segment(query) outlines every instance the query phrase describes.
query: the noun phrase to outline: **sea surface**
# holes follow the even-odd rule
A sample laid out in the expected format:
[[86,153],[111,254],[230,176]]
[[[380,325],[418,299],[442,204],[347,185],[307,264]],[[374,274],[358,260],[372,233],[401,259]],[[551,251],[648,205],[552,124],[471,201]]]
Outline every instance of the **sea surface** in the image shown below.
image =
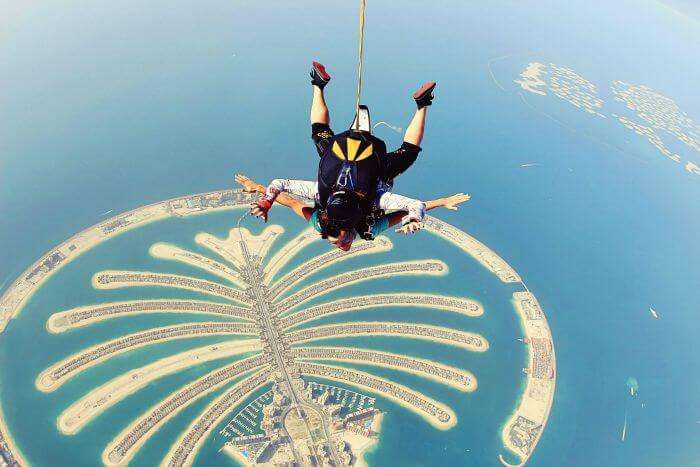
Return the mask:
[[[363,102],[369,105],[374,120],[405,128],[414,108],[409,94],[426,79],[439,81],[420,158],[397,182],[395,191],[424,199],[465,191],[473,197],[459,212],[440,212],[438,217],[479,238],[512,265],[541,302],[553,334],[559,371],[552,416],[529,465],[699,465],[700,363],[696,353],[700,302],[700,178],[662,155],[652,145],[617,122],[603,122],[557,98],[526,94],[514,81],[530,61],[568,67],[595,84],[608,115],[625,111],[609,90],[613,80],[645,85],[672,99],[697,124],[700,120],[699,21],[656,1],[398,2],[368,0]],[[334,129],[344,129],[352,119],[356,57],[357,5],[353,2],[158,2],[4,3],[0,40],[0,281],[3,290],[35,259],[73,234],[113,214],[174,196],[231,187],[235,171],[263,182],[275,177],[314,178],[317,161],[308,124],[310,93],[307,72],[311,59],[321,60],[334,77],[326,91]],[[46,396],[32,388],[35,375],[58,358],[113,336],[108,322],[63,335],[48,335],[43,324],[51,312],[99,301],[158,295],[158,290],[95,291],[88,281],[97,270],[124,268],[177,271],[185,267],[148,257],[148,246],[159,240],[193,247],[192,235],[202,230],[222,236],[236,223],[232,213],[157,222],[100,245],[52,277],[0,337],[0,403],[11,431],[26,458],[35,465],[95,465],[104,445],[128,422],[167,393],[215,366],[217,361],[162,380],[115,407],[75,437],[62,437],[55,428],[56,416],[81,394],[116,373],[207,341],[175,342],[110,360]],[[430,282],[432,291],[475,297],[486,306],[484,317],[459,320],[443,313],[407,309],[387,311],[387,316],[456,324],[486,335],[493,348],[483,356],[465,353],[464,363],[479,379],[479,390],[466,395],[417,378],[376,370],[419,388],[457,410],[458,426],[441,433],[389,401],[380,445],[367,459],[374,465],[496,465],[501,427],[518,401],[525,354],[514,344],[520,328],[503,284],[472,260],[454,261],[455,249],[432,237],[400,238],[390,235],[396,246],[385,258],[447,257],[452,271],[447,277]],[[180,431],[207,403],[201,400],[176,417],[147,444],[132,465],[148,465],[159,460]],[[462,356],[438,346],[374,340],[371,344],[457,364]],[[120,321],[120,332],[181,321],[192,317],[147,315]],[[667,139],[683,160],[700,164],[700,152]],[[391,148],[400,145],[401,135],[381,125],[375,131]],[[425,283],[404,278],[377,288],[410,290]],[[198,460],[219,459],[217,439],[209,439]],[[282,211],[273,213],[290,233],[301,226]],[[632,376],[640,383],[637,398],[631,398],[626,382]],[[620,439],[626,412],[628,421],[626,441]],[[384,258],[356,259],[357,266]],[[649,306],[659,311],[660,320],[651,318]],[[167,296],[191,296],[171,290]]]

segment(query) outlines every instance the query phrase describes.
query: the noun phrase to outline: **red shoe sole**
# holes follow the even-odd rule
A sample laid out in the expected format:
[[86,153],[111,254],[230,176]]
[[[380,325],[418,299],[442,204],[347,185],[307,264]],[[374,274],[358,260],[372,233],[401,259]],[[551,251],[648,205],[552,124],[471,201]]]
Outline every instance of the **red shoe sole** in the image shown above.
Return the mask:
[[416,99],[420,98],[422,96],[433,89],[436,85],[436,82],[432,81],[430,81],[425,83],[413,94],[413,98]]
[[323,79],[327,81],[331,79],[331,77],[326,71],[324,65],[318,62],[314,61],[313,64],[314,69],[318,72],[322,79]]

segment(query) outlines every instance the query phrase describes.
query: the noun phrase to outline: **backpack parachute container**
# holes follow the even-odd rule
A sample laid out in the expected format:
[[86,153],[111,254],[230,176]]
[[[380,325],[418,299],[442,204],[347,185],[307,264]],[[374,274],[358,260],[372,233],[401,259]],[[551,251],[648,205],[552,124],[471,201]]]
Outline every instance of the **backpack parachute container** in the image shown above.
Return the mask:
[[355,131],[362,132],[371,133],[371,126],[370,113],[368,107],[364,105],[359,105],[355,117],[351,126],[351,129]]

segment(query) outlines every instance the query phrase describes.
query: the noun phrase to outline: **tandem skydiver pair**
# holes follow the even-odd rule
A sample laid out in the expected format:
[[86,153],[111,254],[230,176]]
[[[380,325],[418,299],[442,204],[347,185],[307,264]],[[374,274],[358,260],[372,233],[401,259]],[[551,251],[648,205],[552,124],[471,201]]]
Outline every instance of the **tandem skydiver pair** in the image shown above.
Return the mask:
[[[313,140],[320,158],[317,181],[275,179],[266,188],[239,174],[236,178],[246,192],[261,192],[261,198],[251,205],[251,214],[267,221],[268,213],[274,202],[291,208],[332,244],[345,251],[349,250],[355,237],[371,240],[382,231],[399,223],[403,224],[397,231],[404,233],[413,233],[420,230],[426,211],[438,207],[456,209],[459,204],[468,200],[469,196],[461,193],[445,198],[424,202],[392,193],[393,180],[413,164],[421,150],[427,107],[432,104],[435,82],[426,82],[412,95],[418,107],[406,131],[401,148],[387,154],[385,143],[372,134],[367,107],[359,106],[351,128],[337,135],[331,130],[329,112],[324,99],[324,88],[331,78],[322,64],[313,61],[311,75],[313,98],[310,115]],[[284,193],[289,193],[313,202],[313,208]]]

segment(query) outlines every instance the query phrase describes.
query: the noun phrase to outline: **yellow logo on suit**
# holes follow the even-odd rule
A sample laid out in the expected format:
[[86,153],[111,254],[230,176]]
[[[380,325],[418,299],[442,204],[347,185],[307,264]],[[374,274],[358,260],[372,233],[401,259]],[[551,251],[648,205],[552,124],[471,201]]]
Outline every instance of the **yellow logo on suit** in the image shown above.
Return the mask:
[[344,160],[357,162],[367,158],[373,153],[373,147],[371,143],[360,152],[359,149],[361,145],[362,141],[351,138],[345,138],[346,146],[346,152],[343,151],[337,140],[333,142],[332,151],[339,159]]

